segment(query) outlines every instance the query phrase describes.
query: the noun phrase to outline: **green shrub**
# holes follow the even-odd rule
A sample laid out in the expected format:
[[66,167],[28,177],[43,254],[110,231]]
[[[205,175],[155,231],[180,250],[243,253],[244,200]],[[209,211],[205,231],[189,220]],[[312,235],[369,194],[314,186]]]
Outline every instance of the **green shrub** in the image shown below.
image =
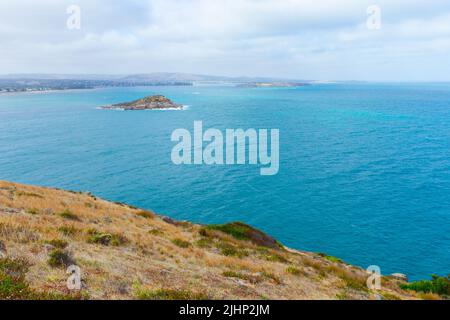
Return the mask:
[[234,271],[227,271],[223,272],[223,274],[225,277],[235,278],[244,279],[244,280],[246,279],[245,275],[242,274]]
[[336,263],[343,263],[343,261],[339,258],[332,256],[322,253],[319,253],[319,257],[320,256],[331,262]]
[[119,246],[123,245],[127,243],[127,239],[123,236],[118,234],[103,233],[98,231],[94,229],[92,229],[88,231],[88,237],[87,242],[89,243],[100,244],[106,246]]
[[286,272],[297,276],[302,274],[303,272],[299,269],[293,266],[289,266],[286,270]]
[[442,300],[441,296],[437,294],[431,293],[419,293],[418,296],[420,299],[425,300]]
[[67,236],[73,236],[81,231],[73,226],[63,226],[59,228],[58,227],[58,231],[64,235]]
[[40,213],[38,209],[32,208],[33,209],[28,209],[26,212],[32,215],[38,215]]
[[52,240],[46,241],[47,244],[49,244],[54,247],[60,249],[64,249],[68,246],[68,242],[64,240],[58,239],[54,239]]
[[0,299],[5,300],[16,300],[23,299],[27,298],[30,294],[30,290],[25,280],[25,275],[28,270],[28,264],[23,260],[14,260],[7,258],[2,258],[0,261]]
[[11,276],[18,277],[24,276],[28,270],[29,266],[29,264],[26,260],[22,259],[0,258],[0,273]]
[[243,280],[248,281],[251,283],[255,284],[261,281],[261,277],[240,273],[233,271],[225,271],[224,273],[223,271],[223,276],[230,278],[235,278]]
[[136,213],[136,215],[137,215],[144,218],[149,219],[153,219],[155,215],[152,212],[144,210],[141,210]]
[[450,295],[450,275],[446,278],[433,275],[431,280],[425,280],[413,282],[409,284],[401,284],[400,287],[405,290],[412,290],[417,292],[428,293],[432,293],[440,295]]
[[341,292],[336,294],[336,299],[339,300],[348,300],[349,298],[347,290],[345,290]]
[[206,238],[206,237],[210,237],[210,234],[208,232],[208,228],[206,227],[204,227],[199,230],[199,235]]
[[208,230],[214,230],[222,232],[231,236],[238,240],[243,240],[250,241],[257,245],[270,248],[277,249],[284,248],[281,244],[271,237],[261,231],[243,223],[239,222],[235,222],[226,224],[218,225],[210,225],[205,227],[200,231],[200,235],[209,236]]
[[211,239],[207,238],[202,238],[198,240],[194,243],[199,247],[202,248],[210,248],[212,246],[213,242]]
[[230,235],[239,240],[248,240],[250,239],[248,234],[249,228],[250,227],[246,225],[238,222],[234,223],[232,223],[220,225],[211,225],[207,227],[207,229],[220,231]]
[[248,256],[248,252],[245,251],[245,250],[237,248],[232,245],[228,243],[222,242],[220,242],[216,244],[216,247],[220,250],[221,254],[225,255],[226,256],[234,256],[240,258],[244,258],[242,257]]
[[264,247],[258,247],[257,246],[256,251],[259,253],[263,255],[265,255],[270,254],[270,250],[268,248]]
[[25,192],[20,191],[16,193],[18,195],[16,196],[21,196],[32,197],[39,198],[43,199],[44,197],[41,195],[35,193]]
[[382,292],[381,295],[383,300],[401,300],[401,298],[394,294],[392,294],[388,292]]
[[190,247],[191,244],[187,241],[185,241],[181,239],[174,239],[173,238],[172,243],[181,248],[186,248]]
[[198,293],[187,290],[166,289],[148,290],[140,288],[135,289],[135,297],[140,300],[207,300],[208,296],[203,293]]
[[156,236],[160,236],[164,233],[160,230],[155,228],[156,229],[153,229],[147,232],[150,234]]
[[65,219],[75,221],[81,221],[79,217],[73,213],[68,209],[67,209],[62,212],[58,215]]
[[282,256],[278,254],[267,254],[262,256],[262,257],[268,261],[275,262],[285,263],[289,263],[289,260],[288,260]]
[[55,249],[50,252],[48,261],[47,261],[50,266],[54,268],[58,268],[67,267],[75,263],[69,254],[63,250],[59,249]]
[[281,284],[282,282],[280,278],[272,273],[265,271],[261,272],[262,276],[268,279],[272,280],[277,284]]
[[80,294],[72,295],[68,295],[51,292],[42,292],[32,289],[26,281],[26,273],[28,272],[29,264],[24,260],[20,259],[0,258],[0,300],[71,300],[80,299],[84,298]]
[[367,276],[364,274],[360,274],[351,270],[348,270],[340,266],[336,265],[330,265],[321,270],[326,271],[332,273],[343,280],[346,284],[348,288],[364,291],[368,291],[367,282]]

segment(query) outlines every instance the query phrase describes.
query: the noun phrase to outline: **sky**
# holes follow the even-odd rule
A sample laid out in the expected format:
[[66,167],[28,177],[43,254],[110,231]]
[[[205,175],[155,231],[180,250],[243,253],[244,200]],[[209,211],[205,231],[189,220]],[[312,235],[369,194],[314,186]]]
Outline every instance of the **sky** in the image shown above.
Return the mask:
[[[413,81],[450,81],[450,0],[444,0],[197,0],[0,0],[0,74],[19,73],[124,74],[160,72],[177,72],[229,76],[260,76],[295,79],[316,80]],[[66,10],[73,4],[79,8],[79,20],[77,15]],[[80,28],[73,28],[75,21],[79,21]],[[377,11],[367,10],[375,4]]]

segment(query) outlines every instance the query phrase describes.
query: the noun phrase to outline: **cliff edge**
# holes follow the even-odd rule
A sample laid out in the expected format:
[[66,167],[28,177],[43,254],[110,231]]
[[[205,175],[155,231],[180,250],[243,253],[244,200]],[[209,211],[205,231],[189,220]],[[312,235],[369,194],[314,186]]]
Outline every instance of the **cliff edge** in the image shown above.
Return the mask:
[[[221,225],[199,225],[186,222],[181,222],[124,204],[106,201],[89,193],[73,192],[0,181],[0,299],[64,299],[69,298],[92,299],[367,299],[416,299],[415,293],[400,289],[399,280],[389,277],[382,278],[382,290],[372,291],[367,288],[366,282],[368,275],[365,270],[349,265],[334,257],[289,249],[261,231],[242,223],[232,223]],[[67,268],[72,265],[79,266],[81,273],[81,291],[70,291],[67,287]]]

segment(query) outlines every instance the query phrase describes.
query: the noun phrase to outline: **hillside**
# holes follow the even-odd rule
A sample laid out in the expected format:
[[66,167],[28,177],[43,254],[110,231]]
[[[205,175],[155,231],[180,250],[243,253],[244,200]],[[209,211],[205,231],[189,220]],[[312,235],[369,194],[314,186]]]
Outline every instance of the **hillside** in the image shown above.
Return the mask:
[[[0,299],[52,298],[115,299],[377,299],[376,293],[368,290],[366,286],[367,275],[364,270],[348,265],[336,258],[317,254],[297,251],[285,248],[271,237],[246,225],[238,223],[223,225],[204,226],[174,221],[169,218],[122,204],[109,202],[87,193],[72,192],[24,185],[0,181],[0,253]],[[414,294],[399,290],[398,281],[387,277],[383,277],[383,289],[377,293],[384,299],[415,299]],[[69,293],[66,284],[66,267],[71,264],[77,264],[82,270],[83,287],[80,293]]]

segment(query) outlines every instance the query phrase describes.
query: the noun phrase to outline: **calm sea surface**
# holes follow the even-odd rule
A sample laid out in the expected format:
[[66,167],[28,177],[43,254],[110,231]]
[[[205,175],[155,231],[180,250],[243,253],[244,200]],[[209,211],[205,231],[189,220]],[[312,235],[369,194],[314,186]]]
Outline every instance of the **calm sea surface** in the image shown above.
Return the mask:
[[[0,179],[32,184],[92,192],[104,198],[154,210],[159,213],[200,223],[220,223],[239,220],[253,225],[271,234],[288,246],[309,251],[324,252],[360,266],[379,265],[383,273],[402,272],[414,279],[427,278],[433,273],[443,275],[450,273],[450,84],[330,84],[298,88],[239,88],[220,86],[121,88],[49,93],[0,95]],[[171,134],[174,129],[185,128],[192,131],[194,120],[202,120],[205,128],[280,128],[280,173],[275,176],[260,176],[258,166],[175,166],[171,161]],[[152,94],[162,94],[181,104],[190,105],[186,111],[154,111],[124,112],[95,109],[101,105],[126,101]]]

